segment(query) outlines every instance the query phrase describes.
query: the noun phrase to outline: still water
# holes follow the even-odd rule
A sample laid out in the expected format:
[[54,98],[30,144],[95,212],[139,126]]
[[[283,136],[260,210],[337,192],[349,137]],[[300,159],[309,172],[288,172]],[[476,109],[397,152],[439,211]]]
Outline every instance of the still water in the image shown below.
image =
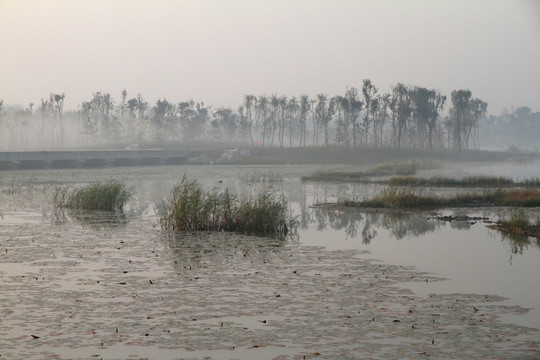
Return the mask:
[[[289,321],[304,309],[314,321],[309,328],[333,328],[335,317],[353,304],[383,301],[379,297],[412,293],[419,305],[437,299],[439,305],[459,301],[446,296],[488,297],[499,306],[495,312],[502,323],[510,326],[505,333],[511,333],[512,326],[540,329],[540,247],[537,239],[512,239],[486,227],[484,222],[445,222],[429,218],[431,214],[392,214],[320,210],[311,205],[345,199],[362,199],[382,190],[377,185],[301,183],[300,177],[316,170],[342,168],[338,166],[182,166],[20,171],[0,171],[0,253],[0,274],[4,283],[0,293],[7,304],[16,303],[17,292],[31,298],[55,288],[54,296],[64,297],[72,291],[88,294],[95,306],[104,295],[84,279],[98,279],[97,284],[113,280],[107,274],[129,258],[125,273],[133,277],[115,284],[134,284],[143,289],[136,293],[114,292],[114,302],[131,312],[152,311],[145,321],[155,328],[164,325],[152,320],[162,315],[141,305],[130,305],[134,296],[158,296],[145,287],[176,274],[185,286],[198,282],[199,286],[191,296],[171,292],[169,284],[160,288],[164,303],[162,311],[172,313],[173,299],[179,296],[197,304],[182,309],[202,327],[187,335],[193,345],[168,344],[164,336],[152,343],[147,342],[148,335],[140,322],[132,322],[113,312],[96,315],[95,328],[117,317],[147,336],[140,341],[101,342],[98,348],[84,340],[79,344],[46,342],[34,347],[43,353],[69,358],[105,354],[105,358],[127,358],[125,346],[129,343],[130,353],[140,356],[170,358],[179,348],[188,351],[186,358],[238,358],[292,358],[309,355],[326,356],[324,350],[335,349],[327,356],[356,357],[359,351],[372,358],[399,357],[395,345],[403,342],[418,349],[407,333],[375,338],[357,329],[356,335],[334,331],[340,343],[332,344],[327,333],[316,335],[327,342],[307,341],[317,330],[302,330]],[[195,248],[193,239],[165,240],[159,229],[158,214],[171,189],[184,176],[197,180],[207,189],[226,189],[248,197],[264,190],[282,193],[288,201],[291,213],[299,220],[298,237],[284,244],[232,236],[217,240],[208,235]],[[352,294],[343,289],[361,285],[347,283],[342,274],[335,292],[344,291],[341,297],[329,297],[326,309],[303,303],[291,303],[286,311],[275,311],[277,304],[258,303],[260,295],[239,286],[235,279],[242,274],[263,277],[253,282],[265,287],[266,298],[282,298],[275,290],[297,281],[298,268],[313,276],[331,276],[342,267],[352,274],[361,267],[382,266],[387,273],[399,266],[396,283],[371,299],[366,290],[346,306],[341,302]],[[57,214],[49,207],[51,184],[76,186],[106,179],[122,180],[136,189],[135,198],[128,203],[122,216],[83,213]],[[24,323],[28,313],[25,309],[9,309],[5,301],[0,307],[6,319],[1,323],[13,344],[7,354],[36,356],[24,339],[36,328]],[[241,330],[266,334],[258,340],[266,346],[254,345],[234,332],[209,343],[206,327],[224,328],[224,323],[241,324]],[[480,173],[503,175],[516,172],[512,165],[480,167],[472,164],[458,167],[461,174]],[[508,213],[509,209],[456,209],[443,214],[466,214],[496,219]],[[262,328],[268,321],[276,322],[275,328],[293,338],[271,338]],[[519,168],[524,177],[540,174],[539,162]],[[44,315],[32,321],[45,334],[49,322],[59,321]],[[202,309],[218,306],[210,300],[216,295],[227,298],[222,307],[213,308],[213,316],[205,315]],[[509,353],[511,357],[535,357],[538,343],[530,343],[526,353]],[[15,280],[46,281],[48,275],[51,282],[43,287],[29,288]],[[449,339],[447,344],[432,354],[443,356],[456,345]],[[313,283],[297,282],[298,289],[305,287],[308,294]],[[364,348],[347,345],[346,339],[356,343],[369,342]],[[231,342],[225,356],[222,350],[224,337]],[[538,332],[527,334],[527,341],[538,341]],[[487,339],[485,354],[489,355],[493,344]],[[66,309],[53,308],[63,320]],[[241,316],[235,309],[243,306],[248,310]],[[26,299],[28,306],[39,308],[39,304]],[[317,261],[327,261],[323,267],[315,268]],[[253,304],[244,303],[239,294],[250,300]],[[384,306],[381,317],[386,316],[389,306]],[[261,266],[271,273],[261,276]],[[66,240],[76,245],[66,249]],[[294,261],[287,260],[286,254],[294,255]],[[98,313],[90,307],[81,310]],[[115,323],[114,336],[120,336]],[[384,327],[378,334],[390,332]],[[97,332],[89,325],[87,332]],[[272,272],[266,267],[275,264]],[[531,210],[532,218],[539,213]],[[129,248],[127,255],[119,253]],[[373,274],[363,273],[363,279]],[[73,332],[81,330],[73,325]]]

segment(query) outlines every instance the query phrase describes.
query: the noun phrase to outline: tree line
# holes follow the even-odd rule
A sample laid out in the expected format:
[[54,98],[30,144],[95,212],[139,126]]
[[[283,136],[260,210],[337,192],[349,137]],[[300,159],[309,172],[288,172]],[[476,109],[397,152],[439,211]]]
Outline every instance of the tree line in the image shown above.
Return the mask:
[[520,106],[516,108],[503,110],[500,115],[491,115],[482,119],[481,122],[483,143],[486,144],[492,148],[505,149],[512,151],[522,151],[527,150],[540,151],[540,142],[538,141],[540,133],[540,112],[534,111],[529,106]]
[[[479,122],[487,113],[487,103],[472,96],[471,91],[466,89],[452,91],[449,99],[438,90],[396,83],[388,93],[381,93],[371,80],[364,79],[360,88],[347,87],[343,94],[332,96],[321,93],[315,96],[245,95],[236,109],[225,107],[214,108],[192,99],[176,103],[160,98],[151,106],[140,93],[132,97],[123,89],[117,102],[107,92],[96,92],[73,111],[64,111],[65,94],[50,93],[35,111],[32,103],[27,108],[15,107],[6,108],[0,100],[0,139],[8,140],[13,148],[24,146],[26,129],[33,127],[34,140],[43,148],[63,148],[67,139],[70,146],[152,142],[156,143],[190,141],[203,138],[226,141],[235,140],[261,147],[295,147],[316,146],[348,148],[379,148],[384,147],[426,149],[467,149],[479,147]],[[446,106],[450,106],[447,113],[443,115]],[[70,130],[66,136],[66,125]]]

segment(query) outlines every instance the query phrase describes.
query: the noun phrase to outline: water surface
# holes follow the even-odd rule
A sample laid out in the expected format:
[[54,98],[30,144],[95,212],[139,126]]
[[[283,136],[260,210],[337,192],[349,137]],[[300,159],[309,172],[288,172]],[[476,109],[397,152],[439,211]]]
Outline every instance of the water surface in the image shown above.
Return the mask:
[[[443,222],[429,218],[429,214],[391,214],[315,210],[310,205],[346,198],[360,199],[379,192],[380,186],[361,184],[330,184],[302,183],[299,178],[321,168],[320,166],[184,166],[0,172],[0,273],[2,304],[0,355],[9,358],[87,358],[95,356],[106,358],[146,357],[163,358],[297,358],[355,358],[359,354],[376,359],[424,356],[463,358],[480,358],[496,353],[509,358],[537,358],[538,330],[540,326],[540,287],[536,278],[540,268],[540,248],[533,238],[517,242],[485,227],[483,222]],[[172,237],[160,231],[157,213],[172,187],[185,175],[200,181],[205,188],[228,188],[245,196],[268,190],[283,193],[300,224],[298,239],[283,242],[229,234],[190,233]],[[122,180],[136,189],[136,198],[129,202],[124,215],[81,212],[56,212],[47,205],[54,184],[76,186],[104,179]],[[470,213],[496,219],[509,209],[456,209],[450,213]],[[275,174],[270,182],[264,180],[264,174]]]

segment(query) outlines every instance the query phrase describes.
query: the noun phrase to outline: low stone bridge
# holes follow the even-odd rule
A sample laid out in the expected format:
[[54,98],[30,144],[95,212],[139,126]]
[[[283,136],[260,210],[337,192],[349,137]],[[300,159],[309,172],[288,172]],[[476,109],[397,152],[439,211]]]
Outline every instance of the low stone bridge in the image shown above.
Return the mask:
[[192,154],[192,150],[79,150],[59,150],[57,151],[30,151],[8,152],[0,152],[0,170],[23,169],[60,168],[125,166],[154,165],[166,165],[187,163],[189,158]]

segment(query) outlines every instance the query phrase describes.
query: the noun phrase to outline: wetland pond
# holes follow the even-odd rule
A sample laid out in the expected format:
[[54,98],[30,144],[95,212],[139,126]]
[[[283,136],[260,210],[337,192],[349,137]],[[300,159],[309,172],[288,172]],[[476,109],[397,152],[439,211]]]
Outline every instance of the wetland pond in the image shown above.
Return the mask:
[[[360,199],[380,192],[380,185],[303,183],[299,178],[317,170],[343,169],[339,166],[209,166],[205,165],[93,169],[0,171],[0,358],[11,359],[326,359],[473,358],[536,359],[540,357],[540,246],[536,238],[512,238],[485,227],[483,221],[443,221],[430,218],[428,213],[392,213],[324,210],[311,205],[343,199]],[[184,233],[173,236],[161,231],[158,215],[173,186],[185,175],[200,182],[205,189],[222,188],[244,196],[270,190],[283,194],[299,223],[297,237],[281,241],[227,233]],[[50,206],[54,185],[77,186],[108,179],[121,180],[137,191],[122,213],[59,211]],[[468,209],[442,210],[443,214],[464,214],[497,220],[512,209]],[[482,172],[492,175],[518,174],[507,165],[499,167],[482,166]],[[478,172],[478,165],[460,166],[462,174]],[[540,174],[540,163],[532,163],[534,176]],[[529,209],[531,217],[538,216],[538,210]],[[453,173],[457,167],[442,169]]]

